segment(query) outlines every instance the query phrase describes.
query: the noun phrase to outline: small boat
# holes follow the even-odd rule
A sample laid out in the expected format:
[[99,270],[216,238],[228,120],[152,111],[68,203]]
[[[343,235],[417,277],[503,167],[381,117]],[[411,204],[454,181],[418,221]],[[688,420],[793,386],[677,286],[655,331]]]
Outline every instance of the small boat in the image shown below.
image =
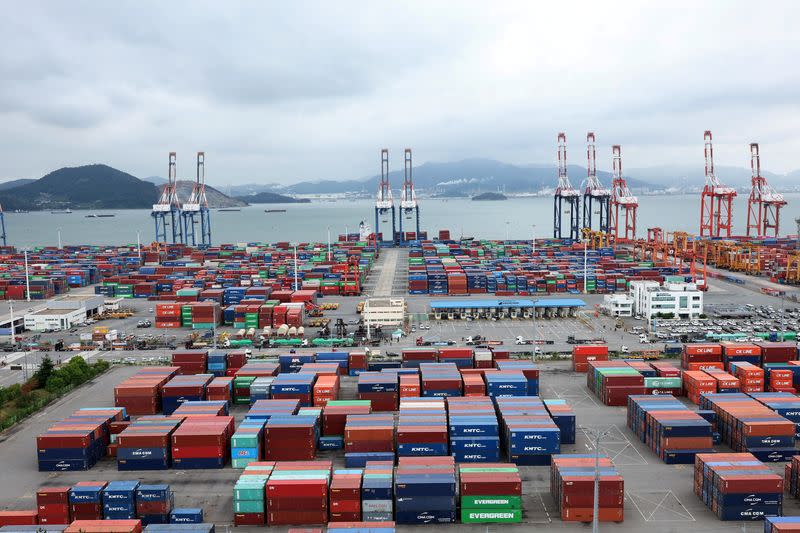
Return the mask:
[[51,214],[72,214],[72,210],[68,208],[67,209],[61,210],[55,210],[51,211]]
[[239,212],[242,210],[239,208],[219,208],[218,211],[221,212]]
[[284,209],[267,209],[266,208],[265,213],[284,213],[288,210]]

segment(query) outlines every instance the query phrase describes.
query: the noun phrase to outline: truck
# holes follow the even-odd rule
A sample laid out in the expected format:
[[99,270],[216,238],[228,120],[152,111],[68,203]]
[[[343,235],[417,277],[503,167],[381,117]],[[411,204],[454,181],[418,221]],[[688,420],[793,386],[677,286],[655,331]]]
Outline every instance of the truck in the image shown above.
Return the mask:
[[496,346],[503,345],[503,341],[491,340],[485,338],[479,335],[467,337],[466,336],[465,343],[468,346]]
[[416,338],[416,345],[421,347],[426,346],[452,346],[456,345],[455,341],[450,340],[442,341],[435,341],[425,340],[421,337]]
[[531,345],[535,344],[540,345],[552,345],[556,341],[550,340],[540,339],[536,340],[530,339],[526,339],[521,336],[517,336],[515,339],[515,345]]
[[601,338],[587,339],[583,339],[577,338],[573,335],[569,335],[566,342],[569,344],[606,344],[605,339]]

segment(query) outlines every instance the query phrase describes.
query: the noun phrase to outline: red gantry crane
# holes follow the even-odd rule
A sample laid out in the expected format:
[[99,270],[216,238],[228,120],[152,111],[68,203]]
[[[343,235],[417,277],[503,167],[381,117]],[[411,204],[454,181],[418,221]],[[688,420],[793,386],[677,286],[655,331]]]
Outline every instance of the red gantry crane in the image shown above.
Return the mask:
[[597,209],[596,214],[599,214],[598,230],[607,234],[609,227],[610,201],[611,191],[603,187],[596,175],[596,160],[595,135],[592,131],[587,134],[587,176],[586,185],[583,195],[583,228],[592,228],[592,222],[593,210],[596,205]]
[[701,197],[700,237],[731,237],[731,229],[732,203],[737,194],[734,188],[723,186],[717,177],[714,170],[712,135],[711,131],[705,131],[704,135],[705,149],[705,184]]
[[778,193],[770,186],[765,178],[761,176],[759,147],[757,143],[750,143],[752,178],[752,186],[748,201],[747,236],[751,237],[779,236],[780,208],[787,204],[782,194]]
[[[580,194],[578,190],[574,189],[571,185],[567,172],[566,135],[562,132],[557,135],[558,147],[558,183],[554,197],[554,238],[568,238],[578,241],[580,238],[580,215],[579,210]],[[569,231],[568,235],[562,234],[562,215],[565,213],[569,214]],[[562,211],[565,203],[567,211]]]
[[623,175],[622,166],[621,145],[613,145],[612,150],[613,178],[610,203],[611,209],[609,232],[617,242],[632,242],[636,236],[638,198],[632,194]]

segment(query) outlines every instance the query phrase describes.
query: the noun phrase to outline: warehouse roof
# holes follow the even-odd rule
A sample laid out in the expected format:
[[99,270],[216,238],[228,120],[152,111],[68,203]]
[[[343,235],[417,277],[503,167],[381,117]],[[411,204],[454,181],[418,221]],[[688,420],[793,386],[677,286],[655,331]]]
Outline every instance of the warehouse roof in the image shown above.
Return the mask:
[[534,304],[533,300],[527,299],[492,299],[470,300],[432,300],[430,305],[432,309],[475,309],[498,308],[532,308],[534,305],[539,308],[585,307],[585,302],[579,299],[571,298],[558,298],[556,299],[539,299]]

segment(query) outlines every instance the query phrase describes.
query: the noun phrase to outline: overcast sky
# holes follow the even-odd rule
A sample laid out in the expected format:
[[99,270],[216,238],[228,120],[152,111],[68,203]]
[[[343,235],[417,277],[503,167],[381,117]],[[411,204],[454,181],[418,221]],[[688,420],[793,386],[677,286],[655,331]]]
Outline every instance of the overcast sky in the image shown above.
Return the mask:
[[360,178],[380,172],[379,148],[390,148],[393,169],[401,166],[402,148],[413,147],[415,164],[485,156],[513,163],[550,163],[555,159],[557,131],[566,131],[571,163],[584,164],[586,130],[597,132],[599,168],[610,168],[610,144],[622,143],[626,168],[673,164],[702,165],[704,129],[714,131],[717,165],[749,166],[748,142],[760,141],[763,168],[780,173],[799,168],[800,147],[800,2],[686,1],[640,10],[641,2],[258,2],[80,2],[26,2],[8,3],[0,24],[3,52],[0,57],[0,180],[38,177],[58,167],[103,162],[140,177],[166,174],[168,151],[178,151],[178,176],[192,175],[195,151],[205,150],[208,182],[214,184]]

